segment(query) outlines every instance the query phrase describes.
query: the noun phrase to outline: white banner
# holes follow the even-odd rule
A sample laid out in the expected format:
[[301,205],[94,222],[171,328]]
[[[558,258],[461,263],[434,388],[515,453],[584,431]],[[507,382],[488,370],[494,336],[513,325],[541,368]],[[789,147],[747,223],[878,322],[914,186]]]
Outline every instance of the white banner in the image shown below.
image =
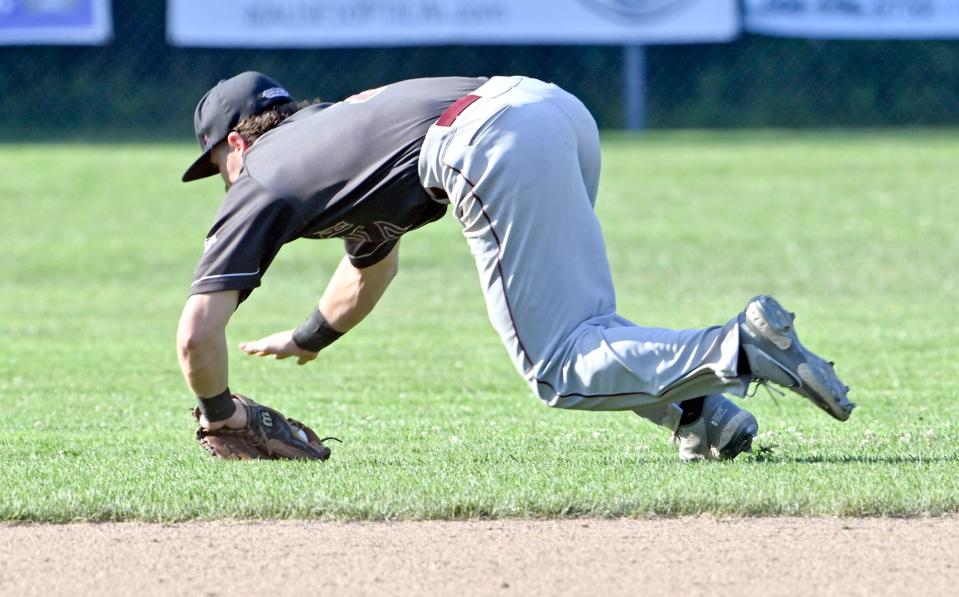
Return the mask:
[[300,47],[401,46],[447,44],[533,44],[537,43],[658,44],[729,41],[739,34],[740,24],[736,0],[168,0],[167,36],[172,45],[199,47]]
[[959,37],[959,0],[745,0],[744,28],[750,32],[780,36],[825,39],[946,39]]
[[112,38],[112,24],[109,0],[0,0],[0,45],[105,45]]

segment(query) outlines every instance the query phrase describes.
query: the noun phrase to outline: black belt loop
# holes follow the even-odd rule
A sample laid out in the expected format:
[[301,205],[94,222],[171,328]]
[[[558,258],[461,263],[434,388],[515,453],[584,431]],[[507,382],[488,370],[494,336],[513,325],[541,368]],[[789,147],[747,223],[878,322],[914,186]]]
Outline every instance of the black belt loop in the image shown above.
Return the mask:
[[426,187],[425,189],[427,194],[434,200],[443,200],[448,199],[448,195],[444,189],[437,187]]

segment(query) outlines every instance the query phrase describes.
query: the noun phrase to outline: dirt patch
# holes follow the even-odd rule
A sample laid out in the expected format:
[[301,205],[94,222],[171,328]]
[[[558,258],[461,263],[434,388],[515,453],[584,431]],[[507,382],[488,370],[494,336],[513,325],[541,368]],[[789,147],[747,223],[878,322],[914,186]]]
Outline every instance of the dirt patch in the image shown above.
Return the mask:
[[142,595],[395,595],[399,594],[482,595],[577,595],[693,594],[728,595],[855,594],[954,594],[959,582],[959,517],[933,519],[812,519],[778,518],[745,519],[579,520],[359,523],[286,522],[249,523],[0,525],[0,595],[138,594]]

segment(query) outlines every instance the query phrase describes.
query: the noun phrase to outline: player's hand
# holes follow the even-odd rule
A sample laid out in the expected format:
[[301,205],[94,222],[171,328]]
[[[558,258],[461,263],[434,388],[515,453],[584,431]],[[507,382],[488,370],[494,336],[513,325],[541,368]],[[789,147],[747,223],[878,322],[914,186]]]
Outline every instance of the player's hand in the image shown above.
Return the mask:
[[317,357],[318,353],[302,349],[294,343],[292,336],[293,331],[289,330],[276,333],[258,340],[239,343],[239,348],[248,354],[259,356],[272,356],[276,359],[280,360],[292,357],[298,357],[297,364],[303,365]]

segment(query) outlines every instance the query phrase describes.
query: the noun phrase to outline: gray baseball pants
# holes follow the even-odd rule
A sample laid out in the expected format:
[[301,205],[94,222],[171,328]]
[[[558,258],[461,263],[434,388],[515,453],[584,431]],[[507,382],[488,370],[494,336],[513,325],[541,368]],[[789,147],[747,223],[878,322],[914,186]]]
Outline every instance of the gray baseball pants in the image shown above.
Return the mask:
[[595,410],[628,410],[675,431],[681,412],[677,402],[714,393],[744,394],[749,378],[738,374],[739,332],[735,319],[722,326],[688,330],[672,330],[638,326],[617,314],[614,289],[599,222],[594,212],[600,172],[600,147],[596,123],[580,100],[556,86],[526,77],[494,77],[472,94],[480,96],[448,126],[433,125],[427,133],[419,160],[419,175],[425,188],[443,188],[475,259],[490,319],[519,371],[537,396],[552,407]]

